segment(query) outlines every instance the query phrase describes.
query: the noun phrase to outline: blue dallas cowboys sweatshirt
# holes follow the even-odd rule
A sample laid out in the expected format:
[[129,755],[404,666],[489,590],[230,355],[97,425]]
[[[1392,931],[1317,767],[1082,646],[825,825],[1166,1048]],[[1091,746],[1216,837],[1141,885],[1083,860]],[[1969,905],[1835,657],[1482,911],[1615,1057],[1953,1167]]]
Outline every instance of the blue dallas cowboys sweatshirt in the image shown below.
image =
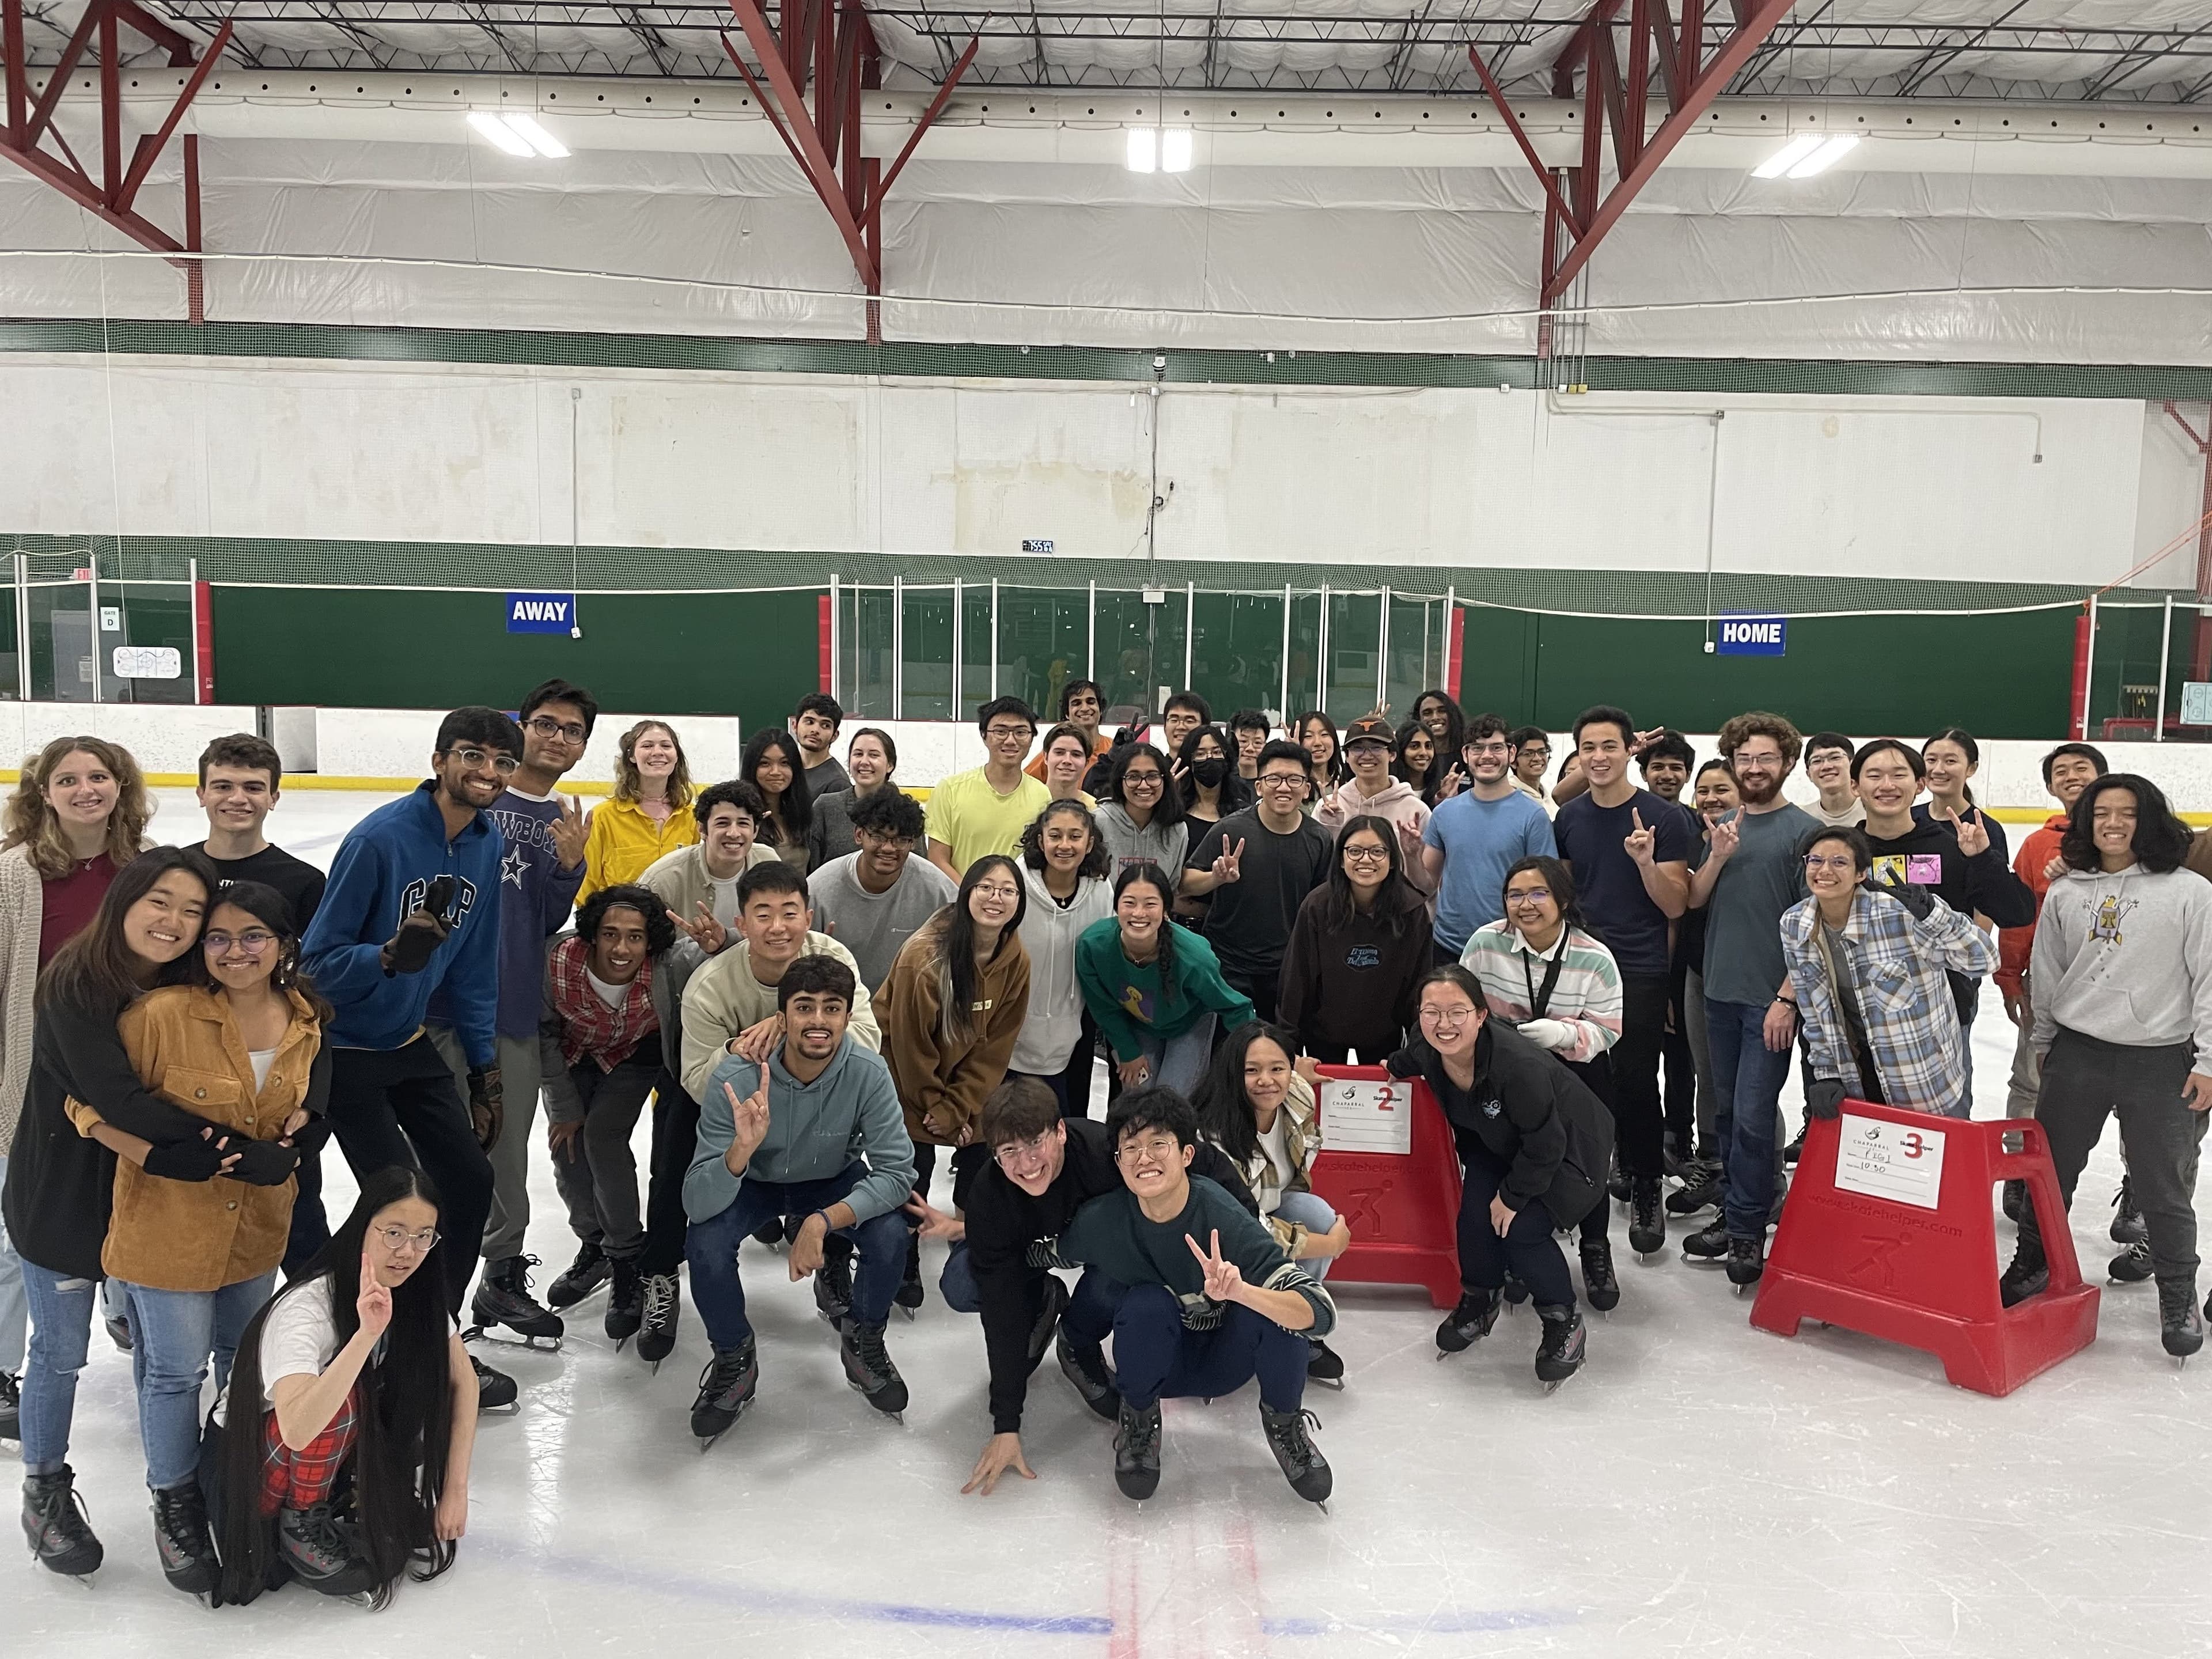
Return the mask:
[[[345,836],[333,861],[325,894],[302,944],[302,965],[337,1012],[325,1037],[332,1047],[390,1050],[403,1047],[424,1024],[432,997],[445,987],[444,1006],[473,1066],[495,1064],[501,836],[483,812],[449,842],[429,781],[368,815]],[[405,915],[419,906],[428,882],[441,873],[453,876],[457,890],[447,913],[453,929],[420,974],[386,974],[379,954]]]
[[[483,812],[503,843],[497,876],[500,894],[496,1032],[500,1037],[537,1042],[550,939],[568,923],[586,872],[584,862],[569,871],[562,870],[550,830],[563,810],[557,795],[535,796],[509,787]],[[450,984],[431,1001],[428,1017],[434,1023],[459,1025],[453,1012],[453,988]]]

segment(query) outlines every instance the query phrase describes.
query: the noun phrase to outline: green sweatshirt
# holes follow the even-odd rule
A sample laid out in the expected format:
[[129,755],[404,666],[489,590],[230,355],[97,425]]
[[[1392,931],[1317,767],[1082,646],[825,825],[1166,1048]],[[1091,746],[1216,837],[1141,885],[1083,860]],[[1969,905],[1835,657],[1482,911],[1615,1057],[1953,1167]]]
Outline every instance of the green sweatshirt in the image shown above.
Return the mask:
[[1218,1231],[1223,1259],[1236,1263],[1248,1285],[1297,1293],[1311,1305],[1315,1318],[1307,1335],[1325,1337],[1335,1323],[1335,1305],[1322,1283],[1286,1255],[1267,1227],[1213,1181],[1200,1176],[1188,1180],[1189,1197],[1182,1213],[1168,1223],[1153,1222],[1146,1216],[1135,1195],[1126,1188],[1101,1194],[1084,1204],[1051,1248],[1054,1265],[1091,1267],[1124,1285],[1160,1285],[1181,1301],[1184,1328],[1200,1331],[1218,1327],[1225,1309],[1204,1293],[1205,1270],[1186,1240],[1206,1250]]
[[1158,957],[1146,964],[1131,963],[1121,950],[1119,922],[1109,915],[1089,926],[1076,942],[1076,972],[1085,1005],[1121,1061],[1136,1059],[1142,1051],[1141,1038],[1147,1034],[1164,1040],[1182,1035],[1206,1012],[1218,1013],[1224,1030],[1235,1030],[1255,1017],[1253,1002],[1224,981],[1214,950],[1201,936],[1178,925],[1170,925],[1175,969],[1173,998],[1163,996]]

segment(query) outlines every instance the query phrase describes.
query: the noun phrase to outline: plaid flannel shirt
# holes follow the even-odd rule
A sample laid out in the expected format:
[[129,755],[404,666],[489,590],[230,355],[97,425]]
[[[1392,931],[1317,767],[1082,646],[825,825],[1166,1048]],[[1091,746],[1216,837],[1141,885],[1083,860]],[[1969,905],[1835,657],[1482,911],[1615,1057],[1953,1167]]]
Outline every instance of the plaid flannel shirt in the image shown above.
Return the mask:
[[[1956,1117],[1970,1115],[1964,1037],[1946,969],[1978,977],[1989,972],[1995,955],[1985,935],[1972,921],[1936,898],[1924,920],[1888,894],[1861,887],[1841,934],[1841,955],[1850,978],[1886,1103],[1895,1107]],[[1817,901],[1808,896],[1782,915],[1780,930],[1784,957],[1798,999],[1814,1076],[1841,1080],[1853,1097],[1865,1097],[1844,1019],[1820,941]]]

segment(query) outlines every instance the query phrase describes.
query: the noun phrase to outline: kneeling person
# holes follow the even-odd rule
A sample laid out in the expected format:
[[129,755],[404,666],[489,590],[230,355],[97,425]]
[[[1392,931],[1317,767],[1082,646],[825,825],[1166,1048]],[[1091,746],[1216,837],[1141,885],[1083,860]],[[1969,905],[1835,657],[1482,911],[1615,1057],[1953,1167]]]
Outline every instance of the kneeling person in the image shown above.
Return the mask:
[[1124,1188],[1085,1204],[1053,1247],[1056,1263],[1089,1267],[1125,1287],[1111,1317],[1121,1401],[1115,1450],[1115,1481],[1126,1497],[1150,1498],[1160,1477],[1161,1398],[1228,1395],[1258,1377],[1263,1433],[1293,1490],[1311,1502],[1325,1503],[1333,1486],[1330,1468],[1310,1438],[1302,1403],[1312,1336],[1324,1336],[1334,1326],[1335,1305],[1318,1279],[1287,1258],[1269,1231],[1215,1182],[1188,1173],[1198,1147],[1194,1113],[1181,1093],[1150,1086],[1122,1094],[1108,1115],[1106,1128]]
[[[802,956],[784,971],[776,991],[785,1035],[763,1064],[726,1054],[706,1079],[696,1156],[684,1182],[692,1291],[715,1352],[692,1413],[693,1432],[709,1442],[730,1427],[755,1394],[758,1370],[737,1259],[740,1241],[771,1220],[788,1221],[790,1278],[814,1275],[817,1308],[838,1328],[846,1378],[878,1410],[896,1415],[906,1407],[908,1389],[884,1348],[884,1330],[906,1260],[908,1229],[899,1207],[914,1183],[914,1155],[890,1073],[878,1056],[848,1037],[856,983],[851,969],[835,957]],[[848,1282],[843,1261],[824,1262],[823,1242],[833,1233],[858,1244],[858,1275]]]

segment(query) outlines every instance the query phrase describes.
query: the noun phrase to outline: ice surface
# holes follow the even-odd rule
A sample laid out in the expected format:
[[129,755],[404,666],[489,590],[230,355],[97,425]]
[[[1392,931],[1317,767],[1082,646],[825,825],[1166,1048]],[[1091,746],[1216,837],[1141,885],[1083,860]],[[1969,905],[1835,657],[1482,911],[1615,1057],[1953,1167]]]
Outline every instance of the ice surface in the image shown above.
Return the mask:
[[[737,1429],[702,1455],[685,1420],[706,1346],[688,1303],[677,1352],[656,1375],[599,1334],[604,1292],[574,1309],[559,1356],[488,1344],[479,1351],[523,1383],[520,1414],[486,1419],[477,1444],[470,1531],[453,1572],[372,1616],[293,1589],[211,1613],[165,1587],[154,1559],[127,1362],[96,1331],[70,1455],[109,1562],[88,1591],[18,1559],[0,1595],[0,1653],[85,1659],[290,1652],[432,1656],[723,1655],[1255,1659],[1258,1655],[1821,1656],[2182,1655],[2212,1644],[2212,1511],[2203,1449],[2212,1354],[2180,1372],[2160,1349],[2152,1286],[2106,1286],[2100,1341],[2004,1401],[1948,1388],[1933,1358],[1817,1326],[1790,1341],[1753,1329],[1719,1272],[1680,1261],[1679,1222],[1665,1255],[1638,1264],[1615,1224],[1622,1305],[1592,1320],[1587,1370],[1549,1398],[1531,1376],[1537,1322],[1524,1308],[1469,1353],[1437,1364],[1430,1337],[1437,1316],[1418,1294],[1341,1287],[1345,1392],[1310,1391],[1337,1489],[1326,1516],[1291,1494],[1259,1437],[1255,1397],[1168,1403],[1160,1493],[1139,1508],[1113,1488],[1109,1437],[1048,1363],[1033,1382],[1024,1440],[1036,1481],[1011,1479],[988,1500],[958,1492],[988,1433],[981,1332],[935,1295],[936,1248],[924,1250],[930,1301],[889,1336],[915,1399],[903,1425],[878,1418],[842,1381],[833,1339],[775,1254],[747,1245],[747,1287],[760,1334],[761,1397]],[[326,864],[344,827],[379,798],[294,790],[270,823],[281,841]],[[2100,1279],[2118,1161],[2111,1135],[2082,1181],[2074,1220],[2084,1270]],[[535,1164],[532,1233],[541,1290],[574,1251],[544,1158]],[[1976,1028],[1978,1093],[1999,1110],[2013,1035],[1992,991]],[[196,837],[190,795],[166,791],[158,835]],[[327,1158],[333,1215],[352,1195],[342,1158]]]

